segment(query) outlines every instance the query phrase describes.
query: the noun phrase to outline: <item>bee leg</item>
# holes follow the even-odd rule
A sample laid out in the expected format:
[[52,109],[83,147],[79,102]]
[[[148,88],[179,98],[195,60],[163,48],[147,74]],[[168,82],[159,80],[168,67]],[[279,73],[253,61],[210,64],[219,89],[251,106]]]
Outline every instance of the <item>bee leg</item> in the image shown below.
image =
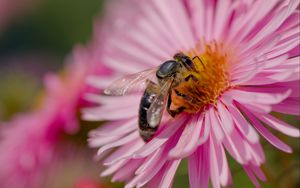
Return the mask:
[[177,115],[184,111],[185,110],[185,106],[184,108],[183,106],[178,108],[175,110],[171,110],[171,107],[170,109],[172,101],[171,96],[171,92],[168,96],[167,103],[167,111],[173,118]]
[[186,82],[190,80],[191,79],[194,81],[198,81],[198,79],[192,74],[189,75],[184,79]]
[[168,113],[174,118],[179,114],[185,110],[185,107],[182,106],[180,107],[175,110],[170,110],[169,108]]
[[167,103],[167,112],[174,118],[176,115],[176,113],[170,109],[170,108],[172,101],[171,96],[171,92],[168,96]]
[[192,58],[192,60],[197,59],[198,59],[201,64],[202,64],[203,68],[205,68],[204,64],[202,60],[199,56],[196,56]]
[[185,100],[188,101],[192,101],[191,97],[190,97],[187,95],[181,93],[177,90],[176,89],[174,90],[177,96],[181,97]]

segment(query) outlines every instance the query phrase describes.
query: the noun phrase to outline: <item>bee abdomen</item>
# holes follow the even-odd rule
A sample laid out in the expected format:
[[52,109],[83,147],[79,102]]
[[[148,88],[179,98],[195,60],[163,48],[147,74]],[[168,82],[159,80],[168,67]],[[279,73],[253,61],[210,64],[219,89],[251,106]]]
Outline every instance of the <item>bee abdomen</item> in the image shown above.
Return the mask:
[[149,141],[155,133],[158,128],[158,125],[154,126],[150,126],[147,120],[147,113],[149,108],[157,94],[156,93],[155,91],[147,88],[144,93],[141,99],[139,110],[139,118],[138,122],[139,126],[139,131],[140,135],[145,142]]

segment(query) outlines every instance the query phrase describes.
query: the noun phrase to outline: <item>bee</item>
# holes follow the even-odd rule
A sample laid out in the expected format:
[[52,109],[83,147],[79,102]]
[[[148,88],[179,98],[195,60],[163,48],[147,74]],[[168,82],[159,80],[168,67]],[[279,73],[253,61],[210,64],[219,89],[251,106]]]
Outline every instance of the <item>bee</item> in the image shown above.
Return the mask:
[[[160,66],[142,71],[134,74],[128,75],[120,79],[113,82],[108,88],[104,90],[104,94],[108,95],[119,96],[135,92],[144,92],[141,98],[138,115],[138,127],[141,138],[146,142],[150,140],[158,129],[165,107],[167,111],[173,118],[182,112],[187,110],[192,102],[193,98],[184,93],[185,88],[184,84],[190,81],[197,82],[198,80],[194,73],[197,72],[193,59],[200,58],[197,56],[192,59],[186,55],[180,52],[175,54],[173,57],[175,59],[168,60],[161,64]],[[174,101],[182,101],[182,100],[187,102],[177,102],[180,106],[172,105]],[[153,75],[156,77],[157,83],[153,81]]]

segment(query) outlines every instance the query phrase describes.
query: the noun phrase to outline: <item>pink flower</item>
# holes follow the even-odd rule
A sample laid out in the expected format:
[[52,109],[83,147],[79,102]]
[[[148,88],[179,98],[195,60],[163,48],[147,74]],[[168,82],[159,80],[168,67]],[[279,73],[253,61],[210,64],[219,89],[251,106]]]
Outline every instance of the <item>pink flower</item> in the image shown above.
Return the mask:
[[8,24],[18,17],[24,14],[34,7],[37,3],[39,1],[35,0],[1,0],[0,3],[0,33],[3,31]]
[[82,100],[83,93],[87,91],[92,91],[92,89],[86,86],[86,76],[92,72],[99,72],[104,75],[105,73],[101,66],[98,70],[94,66],[95,61],[93,59],[92,50],[87,48],[76,47],[72,55],[68,60],[64,71],[61,75],[47,74],[45,81],[45,93],[37,108],[31,112],[19,115],[9,122],[1,123],[0,160],[0,187],[6,188],[11,187],[23,188],[28,187],[32,188],[41,187],[41,179],[47,166],[52,162],[54,150],[60,139],[64,134],[73,134],[79,132],[79,108],[87,103]]
[[4,188],[15,187],[25,188],[26,187],[37,187],[41,182],[41,173],[51,160],[53,153],[53,144],[51,140],[47,139],[46,135],[48,134],[44,125],[48,126],[52,124],[53,122],[49,114],[42,112],[33,112],[31,113],[23,114],[16,117],[11,121],[2,125],[0,148],[1,153],[0,158],[0,163],[1,167],[0,172],[0,186]]
[[89,148],[75,144],[71,142],[61,142],[55,149],[55,153],[47,170],[43,175],[43,184],[39,187],[48,188],[64,187],[69,188],[109,188],[102,184],[97,174],[99,171],[99,165],[95,165],[95,163],[91,160],[92,156],[92,153]]
[[267,126],[289,136],[298,137],[300,131],[269,113],[273,111],[285,114],[299,115],[299,20],[298,1],[293,0],[287,1],[274,0],[270,1],[259,0],[247,1],[176,0],[164,1],[152,0],[150,1],[121,1],[120,5],[110,6],[114,13],[109,19],[110,25],[105,25],[100,29],[111,31],[101,43],[103,47],[102,51],[101,62],[112,69],[114,76],[93,75],[90,80],[91,84],[100,89],[104,88],[117,78],[158,66],[167,60],[173,59],[175,53],[182,52],[191,58],[197,56],[194,63],[200,73],[196,75],[198,82],[192,82],[183,87],[183,92],[190,94],[194,102],[177,98],[170,106],[175,109],[181,105],[185,106],[185,112],[173,119],[166,111],[157,132],[147,144],[141,139],[138,129],[138,111],[142,93],[120,96],[121,97],[90,94],[87,98],[100,106],[84,109],[84,118],[88,120],[109,120],[105,125],[91,132],[89,142],[91,147],[98,148],[98,158],[106,156],[103,162],[108,168],[102,172],[102,176],[113,175],[112,181],[126,181],[126,188],[137,186],[141,187],[146,184],[150,187],[170,187],[178,165],[184,158],[188,158],[190,188],[208,187],[209,180],[213,187],[228,186],[232,183],[230,170],[228,166],[226,152],[242,166],[256,187],[260,187],[257,179],[266,180],[260,167],[265,161],[264,153],[259,141],[259,134],[278,149],[289,153],[293,150],[269,131]]

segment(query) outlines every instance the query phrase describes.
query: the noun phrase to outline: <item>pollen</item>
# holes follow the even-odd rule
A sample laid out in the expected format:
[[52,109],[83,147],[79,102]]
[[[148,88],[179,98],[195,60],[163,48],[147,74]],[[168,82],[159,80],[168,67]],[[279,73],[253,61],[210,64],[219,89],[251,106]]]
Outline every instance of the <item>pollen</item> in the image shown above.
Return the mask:
[[223,92],[227,90],[230,86],[228,70],[229,54],[228,49],[225,50],[223,44],[219,44],[214,41],[207,44],[200,43],[193,49],[185,53],[187,55],[192,59],[195,67],[195,71],[188,71],[184,73],[183,77],[186,78],[191,77],[191,79],[186,79],[172,91],[172,101],[171,110],[180,109],[186,112],[191,113],[195,113],[202,110],[206,106],[210,104],[215,105],[217,100],[221,96]]

